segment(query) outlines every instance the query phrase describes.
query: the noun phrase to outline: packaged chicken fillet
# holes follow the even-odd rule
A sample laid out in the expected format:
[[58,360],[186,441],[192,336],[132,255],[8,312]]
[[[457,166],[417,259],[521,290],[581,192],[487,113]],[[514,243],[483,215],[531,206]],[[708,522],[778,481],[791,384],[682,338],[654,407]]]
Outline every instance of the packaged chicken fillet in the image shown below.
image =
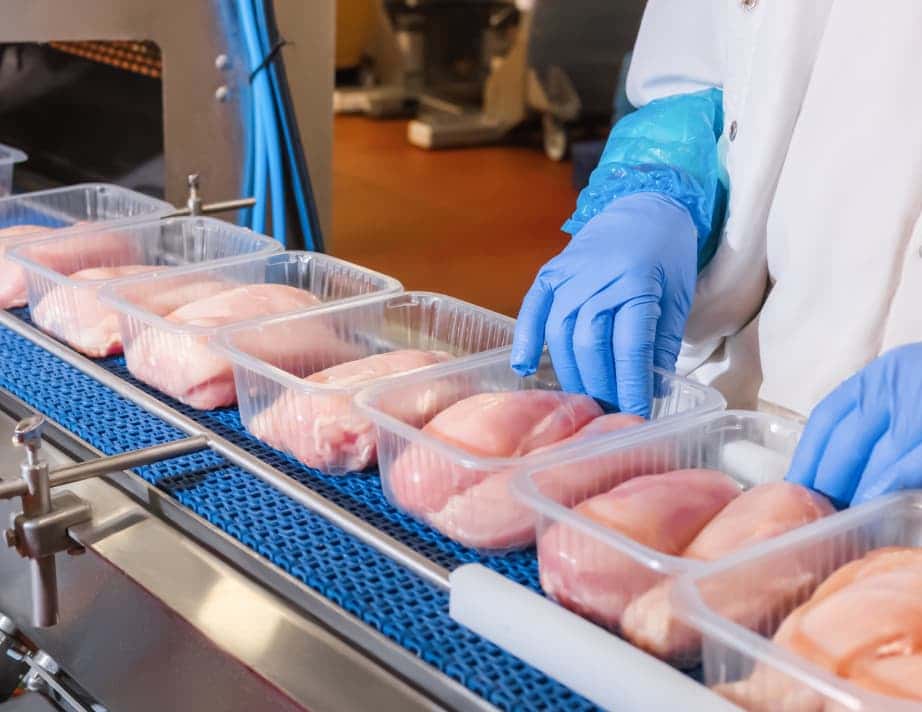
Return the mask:
[[[413,291],[354,304],[336,305],[297,315],[275,318],[223,330],[217,346],[233,363],[242,422],[253,435],[272,446],[289,453],[304,464],[330,475],[362,471],[377,464],[377,437],[373,423],[353,405],[354,395],[364,387],[430,366],[508,347],[511,342],[515,322],[507,317],[446,296]],[[395,403],[404,422],[420,428],[438,412],[454,403],[460,395],[452,388],[438,385],[404,393]],[[276,346],[296,335],[310,334],[314,344],[338,345],[334,348],[306,348],[280,353]]]
[[[176,210],[167,203],[118,186],[99,184],[85,184],[0,198],[0,308],[5,309],[24,306],[27,302],[26,274],[20,264],[7,260],[6,253],[15,247],[32,241],[115,226],[163,216]],[[52,245],[45,248],[46,263],[53,265],[63,261],[63,266],[69,265],[70,251],[57,252]]]
[[[462,544],[484,551],[501,551],[525,547],[534,542],[534,514],[514,496],[510,484],[527,459],[541,457],[556,449],[578,448],[597,439],[611,439],[654,426],[637,417],[605,413],[591,397],[561,392],[548,359],[544,359],[537,373],[523,379],[510,370],[508,353],[433,367],[427,371],[368,388],[356,397],[360,407],[376,425],[380,468],[384,490],[391,503]],[[661,424],[673,416],[702,414],[723,408],[724,402],[718,393],[666,373],[658,373],[652,420]],[[456,400],[422,425],[408,421],[400,405],[428,389],[452,392]],[[573,486],[600,492],[629,476],[640,464],[634,463],[623,468],[616,466],[603,473],[575,478]]]
[[[700,661],[701,637],[677,618],[671,594],[677,577],[699,569],[708,563],[830,515],[834,510],[824,497],[782,480],[801,431],[799,423],[759,413],[732,411],[671,424],[608,444],[604,443],[565,453],[551,454],[542,462],[529,464],[514,486],[537,519],[537,545],[541,585],[548,595],[575,612],[619,634],[636,645],[679,667],[692,667]],[[768,587],[764,593],[765,605],[773,605],[790,593],[784,586]],[[612,471],[623,475],[620,482],[580,488],[581,481],[594,485]]]
[[679,617],[703,639],[704,682],[742,708],[759,712],[771,710],[802,712],[909,712],[922,706],[922,547],[922,493],[915,491],[891,495],[843,512],[755,547],[680,580],[673,597]]
[[[284,252],[270,255],[236,258],[217,265],[203,264],[140,277],[108,285],[99,292],[102,302],[117,311],[127,366],[133,377],[192,407],[205,410],[233,405],[237,400],[231,361],[212,347],[220,328],[276,315],[302,313],[329,303],[363,300],[371,296],[401,291],[398,281],[329,256],[307,252]],[[321,339],[307,332],[293,332],[278,340],[265,343],[265,358],[282,359],[306,349],[320,349],[338,354],[344,346],[326,333]]]

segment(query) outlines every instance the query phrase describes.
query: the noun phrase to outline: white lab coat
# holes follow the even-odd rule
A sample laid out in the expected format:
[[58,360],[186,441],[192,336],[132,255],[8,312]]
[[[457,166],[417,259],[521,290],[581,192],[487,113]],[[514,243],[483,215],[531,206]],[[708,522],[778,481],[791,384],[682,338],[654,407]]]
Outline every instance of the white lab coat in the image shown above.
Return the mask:
[[804,414],[838,384],[883,351],[922,337],[922,0],[654,0],[649,0],[634,53],[627,94],[636,106],[662,96],[720,85],[724,90],[725,128],[721,143],[731,188],[726,224],[714,260],[702,271],[678,369],[721,389],[733,406],[753,407],[758,397]]

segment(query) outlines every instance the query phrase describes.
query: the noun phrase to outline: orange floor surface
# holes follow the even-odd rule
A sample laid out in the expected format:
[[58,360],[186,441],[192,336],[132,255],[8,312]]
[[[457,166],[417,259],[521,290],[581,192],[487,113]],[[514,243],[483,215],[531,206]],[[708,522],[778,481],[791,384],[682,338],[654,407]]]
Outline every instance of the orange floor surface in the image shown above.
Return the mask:
[[406,121],[377,121],[360,116],[335,118],[333,235],[328,240],[328,252],[397,277],[407,288],[442,292],[515,316],[522,297],[540,266],[561,249],[569,238],[558,229],[574,207],[577,192],[571,186],[571,163],[555,163],[546,158],[539,147],[501,146],[429,152],[409,145],[405,139]]

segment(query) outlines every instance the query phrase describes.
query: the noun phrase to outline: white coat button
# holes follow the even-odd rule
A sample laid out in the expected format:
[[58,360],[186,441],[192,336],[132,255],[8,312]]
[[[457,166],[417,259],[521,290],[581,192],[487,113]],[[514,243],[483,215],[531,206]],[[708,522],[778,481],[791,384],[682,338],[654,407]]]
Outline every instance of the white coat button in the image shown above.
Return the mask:
[[737,125],[737,120],[733,120],[731,124],[729,130],[729,137],[730,141],[734,141],[737,135],[738,126]]
[[745,9],[750,10],[754,9],[757,4],[758,4],[758,0],[740,0],[742,5]]

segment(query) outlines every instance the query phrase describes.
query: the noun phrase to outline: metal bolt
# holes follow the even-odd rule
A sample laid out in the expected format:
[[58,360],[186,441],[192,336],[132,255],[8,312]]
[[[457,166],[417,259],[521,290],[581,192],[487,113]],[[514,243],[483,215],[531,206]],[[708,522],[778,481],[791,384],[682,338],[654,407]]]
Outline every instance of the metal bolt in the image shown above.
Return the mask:
[[222,53],[217,56],[215,60],[215,65],[216,69],[220,70],[224,70],[229,68],[231,64],[230,60],[227,54]]
[[224,102],[228,100],[230,93],[229,88],[225,85],[221,85],[216,89],[215,94],[215,99],[220,102]]
[[730,142],[734,141],[737,135],[738,129],[737,121],[735,120],[730,124],[729,136]]

